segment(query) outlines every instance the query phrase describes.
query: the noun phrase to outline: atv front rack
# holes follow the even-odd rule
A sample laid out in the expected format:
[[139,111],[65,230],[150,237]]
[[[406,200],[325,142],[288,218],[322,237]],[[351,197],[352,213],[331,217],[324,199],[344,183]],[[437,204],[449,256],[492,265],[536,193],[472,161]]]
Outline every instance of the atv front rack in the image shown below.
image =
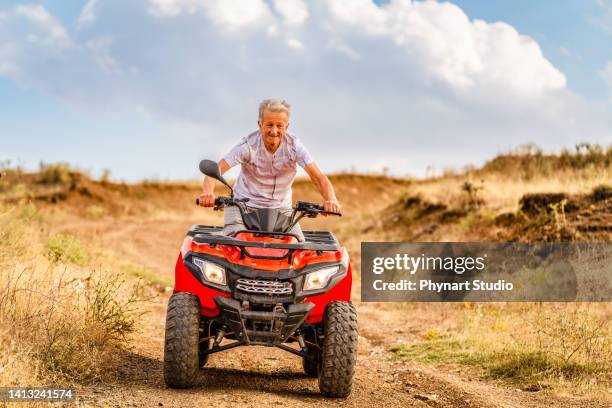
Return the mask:
[[[230,236],[220,235],[224,227],[220,227],[201,225],[193,225],[186,235],[193,236],[193,242],[215,245],[230,245],[244,248],[245,247],[270,248],[278,249],[299,250],[332,251],[336,251],[340,249],[339,243],[333,233],[326,231],[302,231],[306,241],[297,244],[265,242],[245,241],[236,239]],[[247,230],[238,232],[245,232],[269,236],[292,235],[287,233]]]

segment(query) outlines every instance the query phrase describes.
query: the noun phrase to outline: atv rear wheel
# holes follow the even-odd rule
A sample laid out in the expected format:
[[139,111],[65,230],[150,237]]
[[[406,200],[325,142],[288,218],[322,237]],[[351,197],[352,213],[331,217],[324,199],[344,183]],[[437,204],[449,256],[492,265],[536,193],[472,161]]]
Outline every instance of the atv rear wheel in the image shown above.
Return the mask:
[[319,389],[324,396],[340,398],[347,397],[351,391],[354,377],[358,340],[357,316],[355,307],[349,302],[334,301],[328,304],[325,310],[324,319],[324,338],[320,371],[319,376]]
[[199,339],[200,317],[200,307],[198,298],[190,293],[180,292],[172,295],[169,301],[166,322],[164,356],[164,379],[167,385],[172,388],[188,388],[194,386],[199,367]]

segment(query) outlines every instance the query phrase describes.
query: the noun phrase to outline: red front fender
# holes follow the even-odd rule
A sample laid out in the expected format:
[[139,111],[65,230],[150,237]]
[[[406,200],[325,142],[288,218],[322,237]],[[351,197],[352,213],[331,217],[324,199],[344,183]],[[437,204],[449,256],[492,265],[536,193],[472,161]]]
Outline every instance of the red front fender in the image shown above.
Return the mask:
[[351,297],[352,281],[352,272],[350,263],[349,262],[346,276],[334,287],[328,292],[318,295],[306,298],[304,302],[312,302],[315,306],[311,311],[305,321],[313,324],[322,322],[324,312],[327,304],[333,301],[350,301]]
[[220,295],[228,298],[230,294],[206,287],[194,277],[194,276],[184,265],[182,256],[180,253],[176,262],[175,273],[175,292],[188,292],[194,294],[199,298],[201,309],[201,314],[210,317],[218,316],[219,312],[213,298]]

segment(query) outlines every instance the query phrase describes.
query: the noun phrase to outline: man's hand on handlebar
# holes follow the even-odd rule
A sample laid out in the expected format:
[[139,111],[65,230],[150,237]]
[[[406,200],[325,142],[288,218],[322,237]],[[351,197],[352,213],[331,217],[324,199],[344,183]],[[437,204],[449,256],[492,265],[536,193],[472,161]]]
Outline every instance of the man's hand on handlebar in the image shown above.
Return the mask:
[[[323,206],[324,211],[334,212],[337,213],[341,213],[341,207],[340,203],[336,200],[325,200]],[[328,215],[323,213],[322,215],[327,216],[325,215]]]
[[213,207],[215,204],[215,197],[214,193],[212,193],[202,192],[198,198],[199,202],[199,206],[204,207]]
[[238,206],[249,201],[249,198],[235,199],[231,197],[225,197],[223,196],[215,197],[214,194],[202,193],[196,200],[196,205],[204,207],[213,207],[214,210],[223,211],[224,208],[228,206]]

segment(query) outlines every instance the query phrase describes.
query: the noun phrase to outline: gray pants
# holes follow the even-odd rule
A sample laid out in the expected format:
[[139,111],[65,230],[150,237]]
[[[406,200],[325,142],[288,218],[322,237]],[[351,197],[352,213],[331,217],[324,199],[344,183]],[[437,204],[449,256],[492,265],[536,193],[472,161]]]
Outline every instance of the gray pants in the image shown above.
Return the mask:
[[[225,235],[232,235],[238,231],[247,229],[242,219],[239,208],[233,206],[229,206],[224,209],[224,227],[220,234]],[[297,236],[299,241],[303,242],[305,239],[300,226],[296,224],[287,232]],[[290,207],[280,208],[279,211],[283,214],[289,217],[294,210]]]

